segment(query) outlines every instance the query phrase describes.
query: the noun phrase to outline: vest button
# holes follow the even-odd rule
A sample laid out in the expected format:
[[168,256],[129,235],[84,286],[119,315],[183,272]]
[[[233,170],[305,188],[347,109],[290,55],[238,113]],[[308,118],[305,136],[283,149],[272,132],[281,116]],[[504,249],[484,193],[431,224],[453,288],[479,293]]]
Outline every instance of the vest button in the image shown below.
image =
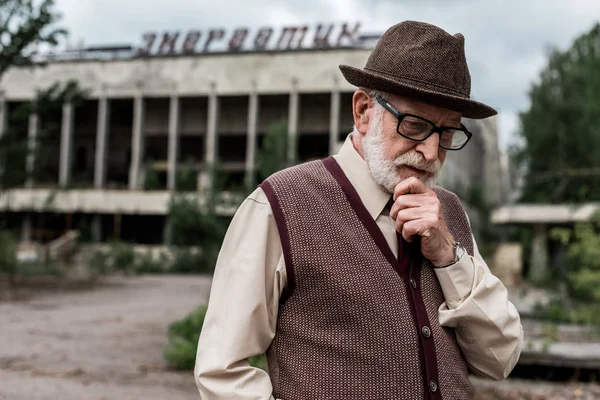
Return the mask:
[[410,278],[410,283],[413,289],[416,289],[417,285],[416,280],[414,278]]
[[438,388],[437,382],[435,380],[431,380],[429,384],[429,385],[431,392],[436,392]]
[[425,338],[429,338],[431,335],[431,331],[429,327],[428,326],[424,326],[422,329],[422,333]]

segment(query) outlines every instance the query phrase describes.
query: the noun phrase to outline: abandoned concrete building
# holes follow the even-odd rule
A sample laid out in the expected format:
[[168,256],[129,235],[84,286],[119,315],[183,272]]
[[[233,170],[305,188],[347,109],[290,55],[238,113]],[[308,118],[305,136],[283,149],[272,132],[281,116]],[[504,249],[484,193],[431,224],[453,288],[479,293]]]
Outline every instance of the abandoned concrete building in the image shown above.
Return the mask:
[[[23,240],[45,241],[54,239],[69,230],[87,226],[94,240],[102,242],[115,238],[145,244],[162,244],[169,197],[175,187],[177,172],[186,162],[193,162],[199,191],[206,182],[207,166],[218,162],[229,173],[226,189],[253,179],[257,162],[256,155],[270,126],[276,121],[287,120],[287,134],[297,146],[288,150],[298,163],[334,154],[352,128],[351,100],[354,89],[342,78],[338,64],[364,65],[373,45],[363,43],[299,48],[290,47],[241,51],[165,52],[158,54],[131,48],[98,48],[78,51],[76,56],[53,57],[45,67],[33,69],[12,68],[0,82],[0,120],[4,127],[11,110],[34,97],[37,89],[45,88],[56,81],[76,80],[91,92],[82,105],[64,104],[62,114],[55,117],[62,130],[58,139],[47,148],[52,156],[48,161],[45,180],[24,182],[22,187],[11,188],[0,200],[0,208],[8,212],[9,227],[19,231]],[[482,185],[491,203],[502,203],[505,197],[496,122],[493,118],[485,121],[464,120],[465,125],[473,132],[473,138],[464,150],[449,154],[440,184],[450,188]],[[34,141],[38,128],[48,122],[31,115],[22,133]],[[144,172],[149,165],[157,172],[159,187],[144,191]],[[43,213],[47,218],[43,229],[37,229],[35,219]],[[222,211],[224,219],[232,216],[234,208]],[[54,202],[44,207],[43,203],[53,192]],[[165,42],[173,51],[173,40]]]

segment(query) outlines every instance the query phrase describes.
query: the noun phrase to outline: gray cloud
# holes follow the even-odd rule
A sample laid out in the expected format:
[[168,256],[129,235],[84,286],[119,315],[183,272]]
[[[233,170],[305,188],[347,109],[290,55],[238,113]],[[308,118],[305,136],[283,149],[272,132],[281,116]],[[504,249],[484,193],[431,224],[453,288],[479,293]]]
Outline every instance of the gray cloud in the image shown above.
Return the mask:
[[361,22],[364,32],[381,32],[397,22],[409,19],[425,21],[435,24],[451,33],[462,32],[466,39],[466,51],[472,77],[472,96],[497,108],[501,112],[500,124],[502,143],[506,144],[517,125],[517,113],[528,107],[527,92],[546,62],[547,49],[551,46],[566,49],[577,36],[590,29],[600,14],[600,3],[594,0],[564,1],[534,0],[528,1],[426,0],[422,1],[372,0],[368,2],[356,0],[316,0],[290,1],[264,0],[244,1],[134,0],[57,0],[57,5],[65,15],[64,24],[70,31],[73,43],[83,38],[86,45],[128,43],[141,45],[141,35],[148,31],[178,30],[247,27],[253,30],[266,25],[277,26],[305,23],[313,26],[320,22]]

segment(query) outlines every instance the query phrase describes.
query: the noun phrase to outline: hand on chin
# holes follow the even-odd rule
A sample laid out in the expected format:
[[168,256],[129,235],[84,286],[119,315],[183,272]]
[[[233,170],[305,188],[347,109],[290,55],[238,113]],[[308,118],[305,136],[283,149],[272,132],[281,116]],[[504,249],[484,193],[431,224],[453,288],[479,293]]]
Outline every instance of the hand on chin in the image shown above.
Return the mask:
[[394,193],[394,203],[390,211],[390,217],[395,220],[396,229],[407,242],[412,242],[414,238],[420,238],[420,250],[424,257],[428,259],[436,266],[448,265],[454,258],[454,240],[447,227],[441,209],[441,204],[435,192],[427,187],[421,180],[415,177],[411,177],[397,184]]

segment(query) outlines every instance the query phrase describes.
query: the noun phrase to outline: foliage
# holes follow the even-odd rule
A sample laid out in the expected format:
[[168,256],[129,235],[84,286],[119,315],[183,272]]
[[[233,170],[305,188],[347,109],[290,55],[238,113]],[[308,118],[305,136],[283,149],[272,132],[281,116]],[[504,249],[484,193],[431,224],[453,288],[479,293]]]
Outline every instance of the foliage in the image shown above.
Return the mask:
[[287,121],[280,121],[271,125],[268,130],[261,147],[257,152],[258,176],[259,181],[262,181],[274,173],[291,165],[287,157],[287,148],[288,144],[287,125]]
[[196,194],[173,193],[169,203],[169,226],[170,244],[180,247],[200,246],[202,250],[199,255],[190,250],[179,250],[174,264],[174,269],[181,272],[212,272],[214,268],[220,247],[226,232],[227,226],[222,218],[217,215],[214,208],[203,208]]
[[171,255],[164,251],[156,258],[149,252],[134,250],[134,245],[130,243],[119,241],[113,241],[107,249],[95,251],[88,261],[88,265],[93,272],[98,275],[104,275],[117,272],[123,272],[127,274],[151,274],[174,273],[199,273],[212,272],[214,265],[207,262],[203,254],[202,250],[195,247],[175,247],[171,248]]
[[[86,95],[73,80],[62,84],[56,83],[46,89],[38,91],[33,101],[23,103],[19,108],[11,112],[7,119],[8,127],[4,132],[0,132],[0,190],[22,185],[28,177],[44,178],[44,158],[48,155],[43,152],[45,141],[53,137],[59,132],[58,126],[49,122],[36,132],[38,142],[36,147],[31,146],[27,139],[28,120],[30,113],[35,112],[42,121],[51,121],[53,116],[60,113],[63,102],[70,101],[75,105]],[[39,46],[53,47],[57,45],[60,38],[67,35],[66,31],[56,26],[61,17],[55,8],[55,0],[5,0],[0,2],[0,80],[12,66],[44,66],[34,59]],[[28,154],[35,154],[36,162],[31,171],[27,171],[25,159]]]
[[202,208],[199,198],[194,194],[174,193],[171,197],[168,206],[168,210],[170,230],[170,242],[175,245],[182,246],[190,246],[197,245],[202,242],[204,238],[211,235],[212,231],[219,228],[215,218],[208,217]]
[[555,299],[545,305],[537,304],[534,310],[535,317],[544,320],[559,323],[568,323],[584,325],[591,325],[600,327],[600,303],[570,303],[559,299]]
[[18,262],[16,256],[16,242],[10,232],[4,230],[0,230],[0,274],[6,274],[10,276],[16,274],[18,267]]
[[184,248],[176,249],[174,254],[175,254],[170,270],[173,272],[184,273],[212,273],[214,269],[213,253],[208,254],[204,254],[205,249],[210,252],[216,247],[213,242],[208,241],[208,245],[203,245],[202,251],[197,251],[192,248]]
[[91,257],[89,261],[90,268],[97,274],[106,274],[118,271],[122,271],[130,274],[135,272],[136,266],[136,255],[131,245],[120,241],[112,241],[107,250],[100,250],[95,252]]
[[528,110],[520,115],[521,134],[524,144],[514,155],[514,161],[526,170],[522,198],[523,202],[579,202],[600,200],[600,75],[597,71],[600,67],[600,24],[596,24],[590,31],[578,37],[570,48],[564,51],[555,50],[551,52],[548,64],[541,74],[539,81],[531,87],[529,94],[531,106]]
[[[60,133],[60,127],[57,123],[53,123],[53,117],[62,113],[62,107],[65,102],[70,102],[75,106],[81,104],[88,95],[88,91],[81,88],[76,81],[68,81],[64,83],[55,83],[43,90],[38,90],[33,101],[23,103],[9,115],[8,126],[0,138],[0,190],[4,190],[22,185],[28,177],[34,180],[56,179],[55,175],[50,177],[46,168],[46,158],[53,155],[46,145],[50,142],[55,141]],[[38,123],[38,128],[36,132],[36,147],[30,147],[27,130],[30,113],[37,113],[39,121],[47,121],[43,123]],[[32,169],[28,171],[26,164],[27,155],[33,155],[35,162]]]
[[178,191],[182,191],[186,192],[195,191],[197,187],[197,170],[195,166],[195,160],[189,156],[181,167],[177,169],[176,178],[176,188]]
[[0,275],[6,275],[11,283],[17,276],[21,277],[30,276],[61,276],[64,272],[62,267],[59,263],[44,259],[37,261],[19,261],[17,258],[17,241],[9,231],[5,230],[0,230]]
[[182,320],[176,321],[169,325],[168,330],[168,334],[169,340],[167,348],[165,350],[165,358],[173,368],[189,370],[194,368],[196,349],[201,330],[207,310],[207,306],[200,306]]
[[576,224],[573,229],[563,228],[555,228],[550,231],[550,237],[567,246],[566,255],[559,268],[552,268],[548,279],[556,283],[559,298],[551,302],[545,307],[538,307],[537,311],[539,316],[553,321],[600,325],[600,219],[596,218],[592,222]]
[[163,189],[158,174],[157,170],[154,168],[153,163],[150,161],[146,163],[144,173],[143,190],[147,191]]
[[159,260],[155,260],[150,252],[142,254],[136,254],[135,263],[134,262],[136,274],[161,274],[167,272],[168,266],[168,261],[166,257],[162,253]]
[[551,237],[562,240],[563,243],[568,245],[565,263],[565,269],[569,271],[568,275],[566,279],[569,295],[574,299],[587,302],[595,302],[600,303],[600,219],[596,218],[593,222],[576,224],[572,230],[564,229],[555,229],[551,231]]
[[[164,351],[164,356],[170,366],[175,369],[184,370],[192,370],[195,364],[195,360],[198,342],[205,318],[208,306],[204,305],[197,308],[184,318],[169,325],[168,330],[168,344]],[[266,370],[267,369],[266,356],[262,354],[250,358],[249,362],[253,366]]]
[[24,66],[33,65],[36,47],[40,45],[56,46],[60,38],[66,36],[66,30],[54,27],[61,17],[55,8],[55,0],[47,0],[37,1],[31,0],[3,0],[0,4],[0,79],[11,66]]

